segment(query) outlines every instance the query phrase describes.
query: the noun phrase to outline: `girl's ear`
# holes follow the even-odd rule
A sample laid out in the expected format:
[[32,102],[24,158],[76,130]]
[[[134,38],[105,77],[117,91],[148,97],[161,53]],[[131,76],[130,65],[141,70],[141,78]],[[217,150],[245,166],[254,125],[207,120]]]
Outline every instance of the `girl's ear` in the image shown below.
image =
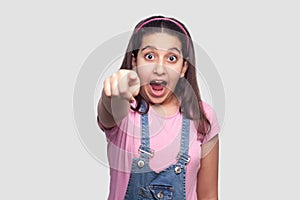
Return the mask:
[[132,60],[131,65],[132,63],[132,68],[135,68],[137,66],[136,59],[133,53],[132,55]]
[[184,77],[186,70],[187,72],[188,66],[188,61],[184,61],[184,64],[181,71],[180,76],[181,78]]

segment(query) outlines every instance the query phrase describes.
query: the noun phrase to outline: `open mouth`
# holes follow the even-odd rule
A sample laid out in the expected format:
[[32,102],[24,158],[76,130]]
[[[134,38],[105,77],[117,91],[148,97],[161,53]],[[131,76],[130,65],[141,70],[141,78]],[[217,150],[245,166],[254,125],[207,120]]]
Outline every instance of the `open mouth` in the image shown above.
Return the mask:
[[167,82],[162,80],[153,80],[149,83],[151,90],[151,94],[155,97],[159,98],[163,96],[164,96],[166,89]]
[[155,90],[159,91],[164,89],[164,88],[167,84],[167,82],[162,80],[153,80],[149,82],[151,83],[150,84],[153,90]]

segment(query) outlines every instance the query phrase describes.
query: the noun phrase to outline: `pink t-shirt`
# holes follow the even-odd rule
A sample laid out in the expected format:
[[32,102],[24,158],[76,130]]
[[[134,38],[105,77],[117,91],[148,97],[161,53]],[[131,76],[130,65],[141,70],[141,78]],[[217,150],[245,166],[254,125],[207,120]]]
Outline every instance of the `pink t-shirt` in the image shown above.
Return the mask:
[[[115,127],[109,130],[104,130],[107,138],[108,144],[107,148],[109,164],[110,164],[110,191],[108,199],[111,200],[119,200],[124,199],[129,180],[132,161],[132,158],[139,156],[138,150],[141,144],[141,138],[140,115],[134,111],[130,111],[127,117],[126,117]],[[150,148],[154,150],[154,156],[150,159],[149,164],[151,169],[158,172],[177,162],[176,158],[180,148],[182,114],[179,112],[171,116],[164,117],[156,113],[150,106],[148,113],[150,144]],[[191,120],[190,128],[189,155],[191,159],[187,166],[186,177],[186,197],[190,200],[196,200],[197,198],[196,188],[197,184],[197,174],[200,167],[201,151],[201,147],[202,143],[205,143],[219,133],[219,125],[215,114],[212,108],[207,103],[203,103],[204,110],[211,124],[211,130],[209,134],[205,136],[202,142],[197,138],[197,131],[193,122]]]

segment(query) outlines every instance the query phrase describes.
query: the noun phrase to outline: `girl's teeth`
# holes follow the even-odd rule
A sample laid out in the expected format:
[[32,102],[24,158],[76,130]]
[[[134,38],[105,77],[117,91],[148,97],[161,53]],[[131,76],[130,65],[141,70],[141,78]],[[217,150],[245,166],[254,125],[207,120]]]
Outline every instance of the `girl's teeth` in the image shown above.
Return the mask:
[[164,85],[165,86],[167,84],[166,81],[158,80],[153,80],[155,81],[151,81],[150,84],[160,85]]

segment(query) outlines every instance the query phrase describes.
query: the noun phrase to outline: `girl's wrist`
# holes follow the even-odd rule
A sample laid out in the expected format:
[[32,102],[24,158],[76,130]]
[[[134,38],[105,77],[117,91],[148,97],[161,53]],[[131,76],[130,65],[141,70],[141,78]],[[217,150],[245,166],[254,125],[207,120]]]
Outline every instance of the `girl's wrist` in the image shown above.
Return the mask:
[[125,113],[127,114],[130,108],[130,103],[128,99],[123,98],[116,96],[118,97],[114,97],[108,96],[103,92],[102,91],[101,102],[103,107],[114,117],[118,118],[120,117],[119,115],[123,116]]

